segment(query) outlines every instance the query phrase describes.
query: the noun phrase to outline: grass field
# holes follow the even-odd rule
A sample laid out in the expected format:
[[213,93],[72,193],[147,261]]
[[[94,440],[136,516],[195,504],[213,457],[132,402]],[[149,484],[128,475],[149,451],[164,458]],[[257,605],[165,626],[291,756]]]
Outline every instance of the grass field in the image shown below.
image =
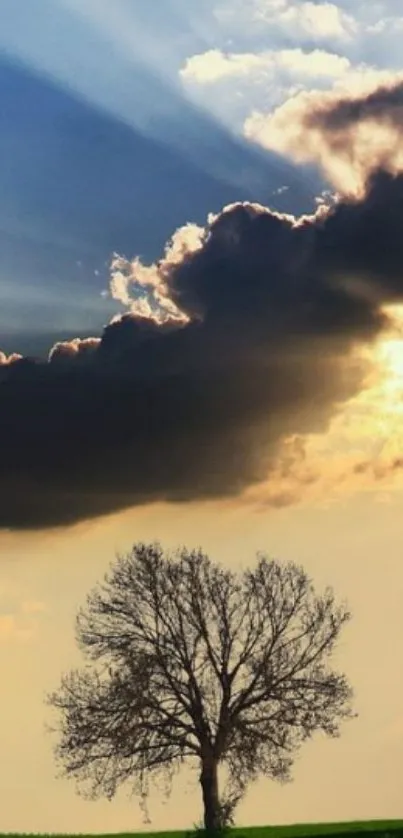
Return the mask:
[[[403,820],[394,820],[384,821],[376,820],[374,821],[366,821],[331,823],[300,824],[281,826],[264,826],[237,828],[231,829],[231,837],[236,838],[317,838],[329,836],[357,836],[357,838],[382,838],[403,836]],[[87,838],[184,838],[188,835],[188,831],[169,831],[161,832],[118,833],[93,836]],[[5,836],[9,838],[22,838],[22,834],[0,833],[0,837]],[[52,838],[75,838],[71,835],[53,834]],[[29,833],[32,838],[46,838],[46,836]],[[86,838],[84,832],[79,838]]]

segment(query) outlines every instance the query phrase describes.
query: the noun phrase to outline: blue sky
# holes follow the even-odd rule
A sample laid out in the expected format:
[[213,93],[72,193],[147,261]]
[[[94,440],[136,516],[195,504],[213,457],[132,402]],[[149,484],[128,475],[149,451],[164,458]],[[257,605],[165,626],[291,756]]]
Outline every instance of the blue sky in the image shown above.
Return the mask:
[[[0,214],[0,287],[3,304],[0,321],[3,350],[29,351],[51,342],[51,333],[75,334],[99,329],[109,317],[110,305],[99,294],[107,286],[109,261],[114,251],[155,258],[172,232],[185,221],[203,222],[209,211],[218,211],[225,203],[242,198],[265,200],[287,180],[295,184],[294,204],[301,210],[312,199],[312,187],[285,159],[246,145],[245,139],[192,103],[178,72],[188,56],[207,49],[219,32],[212,8],[207,2],[201,15],[196,3],[168,2],[156,5],[145,2],[101,2],[3,0],[0,7],[0,93],[3,104],[0,117],[1,191],[3,198]],[[31,333],[49,333],[42,343],[31,339]],[[289,197],[279,198],[285,206]]]

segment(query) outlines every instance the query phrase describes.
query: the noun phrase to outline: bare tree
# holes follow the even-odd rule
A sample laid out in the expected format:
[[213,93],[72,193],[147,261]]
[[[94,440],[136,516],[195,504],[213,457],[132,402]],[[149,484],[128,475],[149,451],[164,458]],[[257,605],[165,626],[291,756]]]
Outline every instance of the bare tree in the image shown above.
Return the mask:
[[[79,788],[94,799],[103,795],[113,798],[118,786],[128,780],[134,793],[146,800],[150,777],[164,773],[170,790],[173,774],[188,757],[199,765],[206,831],[212,832],[233,821],[233,811],[251,781],[261,774],[282,781],[289,779],[294,755],[301,743],[318,730],[337,737],[341,720],[355,716],[350,707],[352,691],[344,675],[329,670],[327,663],[341,629],[351,615],[344,607],[336,606],[331,588],[318,597],[309,578],[300,566],[280,563],[258,554],[256,567],[237,574],[214,563],[203,552],[184,549],[166,555],[159,544],[137,544],[127,556],[117,558],[103,582],[88,595],[86,606],[77,616],[76,632],[79,646],[93,664],[64,676],[59,691],[48,696],[48,703],[62,713],[57,729],[61,737],[55,751],[63,773],[85,783]],[[227,766],[230,780],[221,798],[218,785],[218,766]]]

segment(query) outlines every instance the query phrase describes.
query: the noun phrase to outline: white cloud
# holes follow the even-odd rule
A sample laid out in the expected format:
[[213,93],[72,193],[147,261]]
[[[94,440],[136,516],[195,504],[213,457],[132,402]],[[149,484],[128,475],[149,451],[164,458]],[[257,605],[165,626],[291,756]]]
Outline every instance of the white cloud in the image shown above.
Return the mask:
[[376,21],[368,23],[366,27],[366,32],[372,35],[377,35],[381,34],[390,35],[394,33],[400,34],[403,29],[403,17],[384,17]]
[[138,257],[130,261],[116,254],[111,265],[111,278],[109,290],[111,297],[123,305],[138,316],[153,320],[160,324],[169,321],[184,323],[188,321],[188,316],[171,300],[169,291],[168,282],[170,271],[187,256],[197,251],[202,247],[204,228],[192,223],[187,223],[175,232],[166,246],[164,256],[158,263],[158,267],[145,265]]
[[352,15],[344,11],[335,3],[326,1],[319,3],[308,0],[257,0],[242,0],[241,4],[235,0],[224,0],[216,7],[215,16],[219,23],[227,25],[244,23],[250,29],[263,26],[270,26],[292,38],[308,38],[316,40],[348,40],[357,32],[357,22]]
[[255,53],[225,53],[217,49],[211,50],[188,58],[180,73],[183,80],[203,84],[212,84],[224,79],[244,77],[260,77],[282,71],[292,77],[299,76],[334,78],[344,75],[350,69],[350,62],[346,57],[318,49],[310,51],[304,51],[298,47],[294,49],[271,50]]
[[180,71],[180,76],[186,81],[193,81],[199,84],[207,84],[214,83],[225,78],[236,76],[244,76],[255,72],[267,67],[267,63],[263,58],[262,53],[260,56],[252,53],[223,53],[221,50],[213,49],[188,58],[184,66]]
[[351,64],[347,57],[321,49],[305,50],[297,48],[263,50],[256,52],[226,52],[216,49],[189,57],[180,71],[181,82],[186,86],[188,94],[212,112],[217,114],[217,118],[233,124],[237,130],[242,131],[245,121],[253,111],[271,110],[301,90],[316,88],[325,89],[351,73]]
[[277,66],[287,69],[294,74],[311,76],[317,78],[321,77],[334,78],[343,76],[350,68],[350,62],[347,57],[328,52],[324,50],[316,49],[310,52],[305,52],[300,49],[292,49],[288,50],[283,50],[277,53]]
[[[299,4],[291,3],[283,3],[284,8],[277,12],[275,3],[274,14],[280,24],[296,35],[305,35],[317,39],[328,39],[333,38],[342,39],[349,38],[356,31],[356,24],[353,18],[340,10],[335,4],[329,2],[317,3],[307,1]],[[260,14],[265,18],[265,1],[260,3]],[[274,4],[269,2],[269,18],[272,13],[270,9]]]

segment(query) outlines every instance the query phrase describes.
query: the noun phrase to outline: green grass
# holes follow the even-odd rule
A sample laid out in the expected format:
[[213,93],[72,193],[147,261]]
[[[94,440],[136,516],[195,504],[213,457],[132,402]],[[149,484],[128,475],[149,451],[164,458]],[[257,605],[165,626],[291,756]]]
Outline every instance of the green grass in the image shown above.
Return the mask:
[[[357,834],[357,838],[370,838],[392,836],[396,838],[403,835],[403,820],[392,820],[386,821],[377,820],[373,821],[366,821],[331,823],[300,824],[281,826],[270,826],[242,827],[231,829],[232,838],[315,838],[340,835],[346,838]],[[117,833],[93,836],[87,838],[185,838],[191,830],[183,831],[150,832],[128,833]],[[8,838],[22,838],[22,834],[0,833]],[[51,838],[73,838],[72,834],[68,835],[54,834]],[[34,833],[28,833],[33,838],[45,838],[45,836]],[[83,832],[79,838],[86,838]]]
[[241,836],[248,838],[308,838],[316,836],[339,835],[352,835],[358,832],[362,838],[365,833],[371,833],[372,837],[376,835],[381,836],[390,832],[394,833],[395,838],[399,835],[403,835],[403,820],[396,821],[369,821],[330,823],[298,824],[283,826],[272,826],[252,827],[245,829],[240,828],[233,831],[238,834],[235,838],[241,838]]

